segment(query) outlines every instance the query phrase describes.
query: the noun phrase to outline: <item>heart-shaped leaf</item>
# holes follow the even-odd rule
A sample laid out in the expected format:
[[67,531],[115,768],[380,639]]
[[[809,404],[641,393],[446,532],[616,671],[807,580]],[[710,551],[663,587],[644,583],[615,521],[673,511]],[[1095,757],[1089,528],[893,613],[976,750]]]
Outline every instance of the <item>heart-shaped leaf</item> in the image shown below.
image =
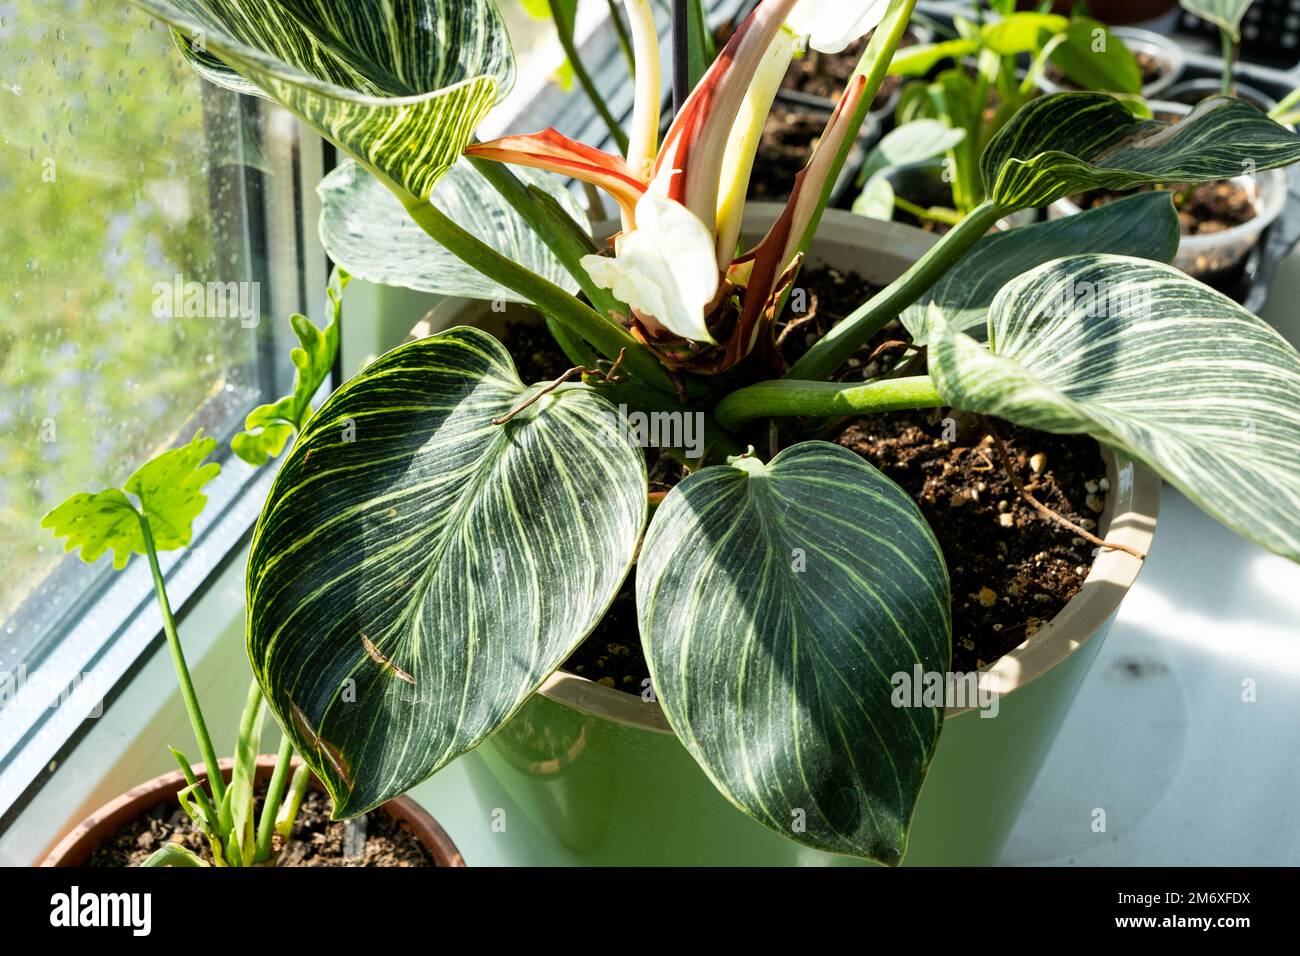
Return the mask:
[[642,548],[637,574],[638,616],[657,696],[677,735],[724,795],[757,821],[803,844],[893,864],[902,859],[910,817],[939,733],[943,707],[895,706],[896,675],[946,671],[950,658],[949,586],[945,566],[935,538],[911,499],[884,475],[841,446],[809,441],[785,450],[765,466],[753,457],[703,469],[678,484],[658,507]]
[[293,111],[352,156],[381,173],[418,199],[426,199],[435,182],[458,158],[487,111],[505,95],[513,81],[513,59],[505,26],[490,0],[166,0],[132,0],[169,26],[190,49],[189,59],[204,77],[245,93],[250,83]]
[[[494,283],[429,237],[409,216],[401,203],[387,188],[353,161],[347,161],[328,174],[317,187],[322,201],[320,236],[328,256],[354,275],[368,281],[441,294],[483,299],[525,300],[519,294]],[[572,293],[579,284],[531,228],[469,162],[461,161],[451,168],[435,188],[429,200],[447,216],[510,259]],[[515,173],[523,182],[550,195],[574,220],[585,223],[585,215],[570,195],[562,179],[554,174],[520,167]]]
[[1014,278],[1048,261],[1076,254],[1103,253],[1172,262],[1180,241],[1179,220],[1168,192],[1145,192],[1067,217],[1018,227],[982,237],[948,272],[900,317],[917,344],[926,344],[929,306],[937,306],[950,329],[966,331],[985,325],[990,304],[1001,288]]
[[1059,93],[1036,99],[1025,106],[991,139],[981,158],[981,168],[989,197],[1005,210],[1043,206],[1065,195],[1091,188],[1125,190],[1152,183],[1200,183],[1281,166],[1300,160],[1300,137],[1244,101],[1220,96],[1205,100],[1176,125],[1134,117],[1118,98],[1099,93]]
[[279,471],[255,534],[248,566],[248,648],[253,669],[280,724],[333,796],[337,816],[355,815],[399,794],[498,729],[599,621],[629,569],[647,509],[644,456],[627,441],[614,407],[583,385],[547,393],[503,424],[494,424],[542,389],[521,385],[505,347],[481,330],[459,327],[390,351],[340,388],[312,417]]
[[1149,465],[1217,519],[1244,536],[1296,561],[1300,554],[1300,356],[1275,330],[1228,298],[1200,284],[1171,266],[1117,256],[1089,255],[1055,260],[1011,281],[993,301],[988,318],[988,349],[963,333],[948,328],[936,309],[930,318],[929,369],[938,390],[952,405],[1048,432],[1085,432]]

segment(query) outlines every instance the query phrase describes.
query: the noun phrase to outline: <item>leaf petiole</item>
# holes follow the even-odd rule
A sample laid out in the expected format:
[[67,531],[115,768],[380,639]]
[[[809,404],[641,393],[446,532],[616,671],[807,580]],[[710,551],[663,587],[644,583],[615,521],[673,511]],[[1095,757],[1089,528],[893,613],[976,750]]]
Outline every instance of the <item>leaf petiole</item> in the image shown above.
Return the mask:
[[183,701],[207,771],[215,802],[219,805],[225,796],[225,786],[215,751],[203,717],[178,634],[157,556],[157,552],[148,519],[143,513],[136,512],[140,523],[147,556],[154,584],[156,598],[162,617],[165,635],[179,683]]

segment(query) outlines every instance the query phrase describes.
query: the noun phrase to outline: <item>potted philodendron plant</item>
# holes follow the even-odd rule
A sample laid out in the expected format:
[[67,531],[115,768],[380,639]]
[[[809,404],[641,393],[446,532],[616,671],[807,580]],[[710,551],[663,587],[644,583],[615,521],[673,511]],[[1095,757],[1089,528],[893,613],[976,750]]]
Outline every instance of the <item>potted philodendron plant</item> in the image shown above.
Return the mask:
[[[325,183],[322,234],[332,257],[357,275],[463,297],[524,302],[538,311],[573,366],[548,380],[521,382],[512,353],[493,335],[464,323],[396,347],[341,386],[307,421],[280,468],[254,536],[248,567],[248,655],[271,712],[346,818],[382,804],[492,737],[486,765],[525,810],[574,847],[590,850],[602,831],[637,832],[636,858],[801,860],[825,851],[894,864],[913,842],[1000,832],[1022,796],[1151,536],[1153,471],[1241,534],[1291,558],[1300,557],[1300,356],[1257,317],[1170,267],[1178,224],[1167,195],[1139,196],[1074,218],[987,235],[995,221],[1082,189],[1221,179],[1249,155],[1264,169],[1300,160],[1300,138],[1242,102],[1218,98],[1175,125],[1137,118],[1109,94],[1065,93],[1035,99],[1008,118],[979,155],[979,201],[942,237],[822,211],[914,6],[763,0],[687,92],[661,143],[659,61],[653,30],[634,31],[636,98],[625,156],[608,155],[550,131],[476,143],[475,127],[509,89],[514,69],[502,22],[489,0],[376,0],[285,5],[242,0],[136,0],[175,29],[185,54],[212,82],[277,99],[350,157]],[[976,693],[1009,689],[996,720],[954,698],[952,572],[917,500],[845,444],[823,440],[848,418],[869,426],[897,410],[951,420],[955,447],[966,428],[989,495],[999,474],[1056,529],[1059,512],[1034,482],[1051,464],[1005,447],[1013,434],[1090,448],[1095,519],[1061,529],[1098,550],[1062,611],[972,674]],[[798,44],[831,49],[876,29],[785,206],[743,205],[761,124]],[[792,358],[776,340],[797,310],[801,266],[853,262],[882,283]],[[620,640],[644,651],[651,685],[631,695],[560,669],[611,613],[623,613]],[[699,447],[678,454],[690,473],[650,500],[643,421],[701,422]],[[594,237],[575,214],[559,175],[607,189],[621,212],[609,241]],[[868,342],[903,354],[868,379],[843,377]],[[648,16],[649,0],[626,0],[632,22]]]
[[[202,488],[220,472],[220,464],[207,461],[217,442],[198,431],[187,445],[162,452],[138,468],[119,488],[75,494],[49,512],[41,522],[89,563],[112,550],[114,569],[125,569],[134,553],[146,557],[153,579],[155,596],[184,707],[202,759],[194,764],[177,748],[169,748],[180,769],[147,782],[108,802],[65,836],[45,858],[44,865],[234,866],[368,864],[464,866],[454,845],[430,815],[407,797],[386,802],[365,824],[347,833],[326,834],[328,814],[309,766],[296,759],[290,737],[282,735],[278,755],[258,755],[266,709],[259,684],[251,683],[239,724],[236,751],[232,759],[218,760],[184,653],[159,562],[159,553],[188,546],[194,522],[207,503]],[[300,314],[289,319],[300,344],[290,355],[296,370],[293,393],[254,409],[230,444],[236,456],[257,467],[280,453],[312,413],[311,402],[332,368],[338,347],[341,296],[350,276],[336,269],[327,291],[332,314],[323,330]],[[304,833],[321,837],[314,844]]]

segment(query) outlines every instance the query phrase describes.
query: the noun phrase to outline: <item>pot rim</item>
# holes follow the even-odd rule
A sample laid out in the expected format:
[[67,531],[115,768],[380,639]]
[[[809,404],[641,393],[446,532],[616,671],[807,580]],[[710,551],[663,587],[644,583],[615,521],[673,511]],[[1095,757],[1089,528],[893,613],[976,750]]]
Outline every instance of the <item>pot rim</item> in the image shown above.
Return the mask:
[[[1085,644],[1114,613],[1138,576],[1144,562],[1125,551],[1111,550],[1099,554],[1075,597],[1031,637],[979,671],[979,690],[1006,695],[1032,682]],[[1098,536],[1149,554],[1160,502],[1161,480],[1157,474],[1101,445],[1110,490],[1098,523]],[[660,705],[559,669],[545,680],[536,692],[547,698],[599,718],[656,732],[674,734]],[[930,233],[898,223],[872,220],[839,210],[827,210],[819,236],[844,241],[855,238],[865,246],[918,255],[936,240]],[[766,228],[783,207],[769,203],[749,203],[746,208],[746,224]],[[973,708],[946,708],[945,719],[950,719]]]
[[[82,866],[104,838],[158,803],[172,797],[186,786],[185,774],[178,769],[150,779],[113,798],[83,820],[54,845],[38,866],[45,867]],[[411,797],[402,795],[382,804],[371,812],[382,810],[399,823],[405,824],[427,849],[438,867],[464,868],[466,864],[454,842],[433,816]],[[269,779],[279,757],[274,754],[261,754],[255,760],[255,780]],[[220,758],[218,762],[224,778],[229,782],[234,758]],[[193,764],[190,769],[196,780],[205,781],[208,773],[204,764]],[[290,766],[296,767],[301,762],[296,756]],[[320,783],[313,777],[313,787]]]

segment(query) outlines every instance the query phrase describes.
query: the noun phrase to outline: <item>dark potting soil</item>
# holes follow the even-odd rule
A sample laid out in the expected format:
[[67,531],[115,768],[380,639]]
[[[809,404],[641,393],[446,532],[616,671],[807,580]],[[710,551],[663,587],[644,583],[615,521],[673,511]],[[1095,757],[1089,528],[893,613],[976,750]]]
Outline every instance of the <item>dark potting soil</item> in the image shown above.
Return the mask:
[[797,174],[804,168],[829,118],[829,113],[819,113],[778,103],[773,108],[766,120],[749,185],[748,198],[755,201],[785,202],[789,197]]
[[[953,670],[966,672],[990,663],[1031,636],[1074,597],[1093,563],[1092,545],[1060,524],[1043,517],[1023,499],[1001,467],[987,435],[974,418],[945,410],[921,410],[868,417],[853,423],[832,439],[863,457],[900,485],[917,503],[935,533],[949,568],[953,603]],[[993,422],[1019,477],[1037,499],[1081,527],[1094,531],[1107,493],[1104,464],[1097,443],[1086,436],[1051,435]],[[648,685],[649,673],[638,638],[634,572],[624,583],[603,621],[563,665],[565,670],[638,696]],[[779,346],[788,363],[794,361],[825,332],[878,289],[858,275],[820,267],[803,271],[797,285],[806,291],[806,310],[778,321]],[[897,323],[891,323],[839,370],[836,377],[849,380],[880,375],[909,357],[908,335]],[[650,449],[651,491],[666,490],[686,475],[685,468]]]
[[[429,867],[437,865],[420,840],[378,809],[349,821],[330,821],[330,797],[318,790],[309,788],[304,797],[290,841],[284,846],[277,836],[274,843],[278,850],[277,865],[292,867]],[[122,867],[139,865],[154,852],[169,842],[179,843],[211,862],[209,845],[173,798],[158,804],[149,812],[124,826],[107,842],[94,851],[87,865],[94,867]],[[259,813],[262,801],[260,792],[257,801]]]
[[520,380],[526,385],[554,381],[574,365],[558,347],[544,322],[537,321],[507,321],[505,343],[515,364]]
[[[782,81],[782,88],[824,98],[833,101],[837,101],[854,71],[872,35],[868,34],[838,54],[825,54],[810,49],[801,57],[795,59]],[[902,77],[886,75],[877,91],[871,107],[873,111],[884,108],[896,90],[901,86]],[[913,45],[918,42],[914,34],[909,32],[900,41],[899,48]]]

